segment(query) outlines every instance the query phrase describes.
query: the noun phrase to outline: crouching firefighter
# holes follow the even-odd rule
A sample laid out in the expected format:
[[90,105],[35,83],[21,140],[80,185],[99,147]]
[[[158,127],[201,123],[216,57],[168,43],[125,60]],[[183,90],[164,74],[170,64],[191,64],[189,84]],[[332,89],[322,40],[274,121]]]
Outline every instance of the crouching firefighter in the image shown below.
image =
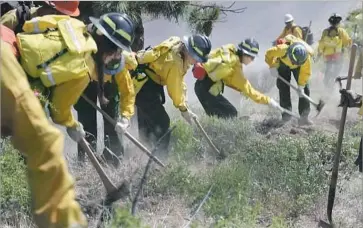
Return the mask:
[[[310,112],[310,104],[308,100],[303,97],[303,93],[310,97],[310,91],[308,82],[311,76],[311,57],[313,54],[313,49],[304,41],[292,35],[288,35],[284,38],[285,42],[283,44],[277,45],[268,49],[265,54],[265,62],[269,65],[271,74],[276,77],[279,76],[290,82],[292,73],[298,85],[299,90],[298,94],[299,98],[298,108],[300,116],[299,123],[301,125],[310,125],[313,123],[309,120],[308,116]],[[279,90],[279,98],[281,107],[290,111],[292,110],[290,86],[279,79],[277,79],[277,87]],[[285,122],[290,120],[292,116],[286,113],[282,113],[282,120]]]
[[216,116],[219,118],[232,118],[237,117],[237,109],[222,95],[225,85],[237,91],[250,98],[257,103],[264,104],[268,104],[276,108],[281,109],[277,102],[271,98],[262,94],[258,91],[254,89],[243,73],[243,64],[248,65],[254,60],[258,53],[259,49],[259,44],[254,38],[248,38],[243,41],[236,47],[232,44],[228,44],[214,50],[209,54],[209,58],[207,62],[199,64],[200,63],[195,64],[193,68],[193,74],[195,78],[197,78],[194,89],[196,94],[206,113],[210,116]]
[[[104,65],[120,57],[121,53],[116,47],[105,52],[101,48],[98,52],[98,46],[102,48],[109,38],[102,36],[88,33],[87,27],[83,22],[65,15],[49,15],[35,18],[38,23],[34,23],[30,21],[25,22],[23,28],[25,32],[17,34],[17,42],[20,54],[20,61],[32,84],[36,84],[35,88],[40,88],[41,92],[48,94],[48,98],[51,104],[50,111],[50,115],[54,123],[65,126],[69,135],[74,141],[78,142],[85,136],[85,132],[81,123],[75,120],[71,110],[73,105],[75,105],[90,81],[88,62],[90,58],[97,59]],[[103,84],[100,84],[98,93],[100,100],[104,98],[103,93]],[[101,80],[98,81],[103,81],[103,74],[101,74]]]
[[[363,115],[362,96],[356,93],[351,90],[342,89],[340,90],[341,96],[341,98],[339,106],[340,107],[346,106],[350,108],[359,108],[358,114],[362,117]],[[360,147],[359,146],[358,156],[355,162],[355,165],[359,167],[359,172],[363,172],[363,163],[362,159],[363,153],[363,136],[361,136]]]
[[343,18],[339,15],[334,13],[329,19],[330,27],[324,29],[320,41],[319,39],[318,53],[317,57],[318,59],[322,56],[325,63],[325,67],[324,84],[327,88],[331,88],[334,86],[334,82],[335,78],[339,76],[342,68],[344,59],[343,58],[344,49],[350,47],[352,44],[352,40],[344,28],[340,27],[340,23]]
[[[187,107],[187,87],[184,81],[184,77],[191,65],[197,62],[206,62],[209,53],[211,49],[211,43],[208,37],[200,35],[194,35],[187,37],[185,36],[183,40],[178,37],[171,37],[155,47],[145,50],[141,50],[135,55],[139,65],[132,74],[135,87],[137,112],[138,116],[138,127],[140,136],[144,141],[150,145],[157,140],[167,132],[170,125],[170,119],[163,105],[165,104],[164,86],[166,86],[169,95],[172,100],[175,107],[180,110],[182,116],[190,125],[192,122],[192,118],[197,116]],[[170,141],[170,135],[164,137],[160,145],[160,151],[166,152]]]
[[[4,42],[2,37],[0,47],[1,55],[0,67],[1,93],[1,136],[11,136],[13,146],[27,157],[27,174],[29,186],[31,194],[33,217],[38,228],[76,228],[87,227],[87,221],[81,210],[80,206],[75,199],[74,180],[68,170],[67,164],[63,155],[64,137],[62,133],[49,122],[38,100],[30,87],[25,73],[14,54],[13,42]],[[13,35],[15,42],[15,35]]]
[[[89,59],[87,64],[90,69],[91,82],[84,91],[85,95],[96,104],[97,102],[98,80],[98,74],[104,74],[104,92],[105,98],[102,103],[101,108],[110,116],[115,119],[119,119],[120,112],[121,114],[120,121],[116,128],[105,118],[103,119],[104,125],[104,145],[110,149],[117,157],[114,156],[106,147],[103,152],[103,157],[106,161],[111,162],[117,167],[119,164],[119,158],[124,152],[124,147],[118,137],[118,132],[122,138],[123,133],[130,124],[130,119],[134,114],[135,97],[134,86],[129,71],[135,69],[137,65],[136,59],[131,53],[130,46],[134,38],[134,26],[129,17],[125,14],[120,14],[111,13],[102,16],[99,20],[92,18],[93,23],[89,25],[90,33],[96,37],[95,39],[101,41],[98,47],[101,58],[103,53],[111,53],[118,50],[112,60],[103,65],[103,59]],[[81,97],[75,107],[78,113],[78,120],[82,123],[87,134],[86,139],[96,150],[97,134],[97,112],[85,99]],[[78,160],[83,161],[86,154],[79,145],[78,150]],[[114,23],[117,29],[115,33],[111,23]]]

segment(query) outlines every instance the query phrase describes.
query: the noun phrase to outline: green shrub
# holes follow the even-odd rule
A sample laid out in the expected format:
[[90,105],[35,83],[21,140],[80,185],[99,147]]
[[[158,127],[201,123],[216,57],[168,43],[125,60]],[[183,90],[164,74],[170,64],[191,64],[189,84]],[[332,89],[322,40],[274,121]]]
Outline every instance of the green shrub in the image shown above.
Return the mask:
[[1,139],[0,169],[0,190],[1,194],[0,199],[0,211],[2,211],[0,215],[1,220],[11,219],[16,213],[21,213],[30,214],[30,194],[27,181],[27,176],[26,167],[22,160],[20,155],[18,151],[13,148],[11,144],[9,139]]
[[[312,132],[308,136],[284,134],[278,135],[272,139],[268,139],[258,133],[251,122],[241,120],[227,121],[202,117],[201,122],[205,129],[218,147],[229,155],[226,159],[218,163],[212,168],[205,168],[196,171],[188,168],[199,163],[198,158],[200,154],[208,152],[208,145],[198,129],[177,123],[179,127],[174,132],[173,151],[174,155],[171,164],[161,173],[151,178],[149,186],[152,193],[166,195],[177,195],[183,198],[193,207],[199,204],[211,185],[213,185],[212,194],[203,207],[205,215],[213,218],[216,227],[253,227],[261,220],[269,221],[272,227],[287,227],[287,220],[293,220],[311,206],[316,199],[326,193],[329,179],[326,173],[331,166],[336,148],[337,134],[322,132]],[[346,136],[344,140],[341,161],[351,163],[356,153],[354,145],[359,139],[346,128]],[[345,172],[350,166],[341,166],[340,172]]]
[[108,228],[151,228],[148,226],[146,226],[142,224],[141,219],[133,216],[131,214],[128,209],[122,208],[115,208],[115,212],[113,217],[109,225],[105,226]]

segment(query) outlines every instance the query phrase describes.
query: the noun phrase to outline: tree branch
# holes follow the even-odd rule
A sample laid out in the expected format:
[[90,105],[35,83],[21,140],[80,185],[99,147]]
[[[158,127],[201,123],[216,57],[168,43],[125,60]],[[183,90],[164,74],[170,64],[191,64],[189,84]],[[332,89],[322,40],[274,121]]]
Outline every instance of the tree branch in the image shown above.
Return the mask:
[[204,5],[199,4],[189,3],[190,6],[196,7],[200,9],[215,8],[219,8],[220,12],[222,12],[224,14],[228,13],[226,12],[233,13],[242,13],[248,8],[246,7],[245,7],[233,9],[232,8],[235,3],[234,1],[229,7],[228,5],[228,7],[215,4],[202,4]]

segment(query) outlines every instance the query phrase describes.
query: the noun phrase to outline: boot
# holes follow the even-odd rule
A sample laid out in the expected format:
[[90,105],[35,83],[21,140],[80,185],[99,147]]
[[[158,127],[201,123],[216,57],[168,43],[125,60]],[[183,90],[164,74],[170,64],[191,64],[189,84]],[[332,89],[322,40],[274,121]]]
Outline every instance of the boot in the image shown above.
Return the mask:
[[284,124],[290,121],[292,118],[289,114],[285,113],[283,113],[282,116],[282,121],[281,119],[282,124]]
[[298,119],[298,124],[301,125],[313,125],[313,122],[310,120],[309,120],[308,116],[301,116],[299,120]]

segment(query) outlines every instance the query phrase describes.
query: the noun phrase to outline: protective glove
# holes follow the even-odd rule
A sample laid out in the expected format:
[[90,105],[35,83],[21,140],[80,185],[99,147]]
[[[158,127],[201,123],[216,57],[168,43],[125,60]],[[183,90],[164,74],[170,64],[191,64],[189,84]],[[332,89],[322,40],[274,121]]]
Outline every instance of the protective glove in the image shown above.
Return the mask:
[[304,90],[305,86],[298,86],[298,88],[297,93],[300,98],[305,96],[303,96],[304,94]]
[[193,112],[188,109],[185,111],[181,111],[181,114],[184,119],[185,119],[191,126],[193,122],[193,118],[197,118],[197,115],[193,113]]
[[201,64],[202,63],[197,63],[193,65],[192,72],[194,77],[198,80],[203,80],[207,74],[207,73]]
[[124,134],[126,131],[130,126],[130,121],[125,117],[121,117],[121,120],[117,122],[117,124],[115,126],[115,131],[120,134]]
[[270,106],[280,111],[280,112],[284,112],[284,109],[278,104],[280,103],[278,103],[273,99],[271,97],[269,104]]
[[340,91],[341,95],[340,104],[337,106],[340,107],[345,106],[358,108],[362,106],[362,96],[356,93],[351,90],[341,89]]
[[274,77],[278,78],[279,74],[277,68],[275,67],[271,67],[269,70],[271,75]]
[[83,128],[83,126],[79,121],[75,127],[67,127],[67,132],[70,137],[73,140],[78,143],[78,142],[86,136],[86,134]]

